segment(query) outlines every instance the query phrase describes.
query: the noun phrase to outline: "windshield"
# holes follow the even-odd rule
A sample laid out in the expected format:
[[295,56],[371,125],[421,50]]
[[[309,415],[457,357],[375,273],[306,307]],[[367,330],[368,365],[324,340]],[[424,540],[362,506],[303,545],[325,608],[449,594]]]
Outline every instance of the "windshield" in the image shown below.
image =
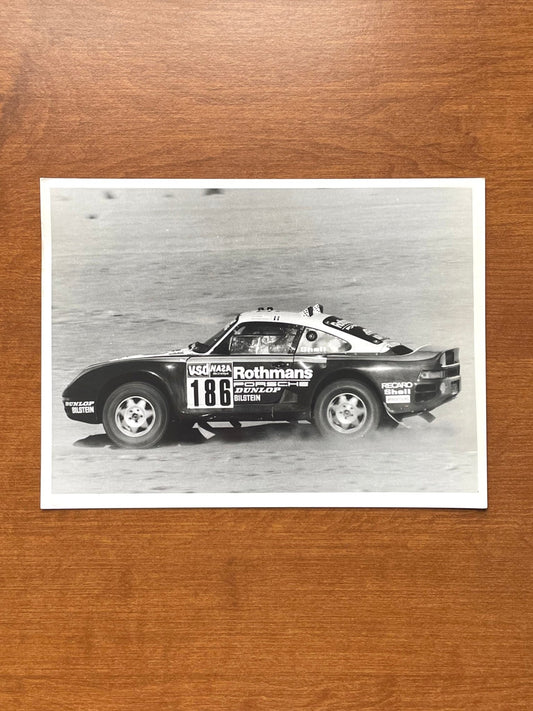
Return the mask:
[[218,341],[222,339],[229,330],[234,326],[237,321],[237,316],[216,333],[205,341],[201,342],[198,341],[190,345],[190,349],[194,352],[201,353],[205,353],[209,351]]

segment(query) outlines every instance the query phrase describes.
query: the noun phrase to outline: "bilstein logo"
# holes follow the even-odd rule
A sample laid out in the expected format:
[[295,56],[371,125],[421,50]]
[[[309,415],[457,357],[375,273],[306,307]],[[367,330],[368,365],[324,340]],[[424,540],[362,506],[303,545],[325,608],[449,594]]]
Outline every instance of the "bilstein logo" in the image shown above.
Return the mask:
[[253,368],[246,368],[243,366],[235,366],[233,371],[234,377],[237,380],[303,380],[308,380],[312,378],[313,373],[312,369],[306,368],[267,368],[263,366],[256,366]]
[[66,401],[64,406],[70,408],[73,414],[88,413],[94,413],[94,401]]

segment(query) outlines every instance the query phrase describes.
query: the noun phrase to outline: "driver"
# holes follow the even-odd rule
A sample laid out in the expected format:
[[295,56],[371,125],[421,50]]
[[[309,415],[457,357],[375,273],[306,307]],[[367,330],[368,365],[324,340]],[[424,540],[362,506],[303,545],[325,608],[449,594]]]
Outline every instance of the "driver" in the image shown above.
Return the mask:
[[276,334],[262,335],[255,334],[247,335],[237,335],[232,338],[230,349],[232,353],[245,353],[265,355],[268,354],[280,354],[289,352],[290,346],[295,334],[289,331]]

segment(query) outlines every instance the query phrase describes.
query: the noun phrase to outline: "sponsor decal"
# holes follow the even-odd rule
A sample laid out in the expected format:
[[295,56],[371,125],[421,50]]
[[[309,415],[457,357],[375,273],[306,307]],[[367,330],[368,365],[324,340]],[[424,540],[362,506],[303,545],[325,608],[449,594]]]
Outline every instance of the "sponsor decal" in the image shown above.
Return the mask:
[[[308,354],[312,355],[321,354],[328,354],[328,349],[324,346],[306,346],[304,345],[299,347],[298,352],[302,354]],[[332,339],[337,337],[331,336]],[[336,339],[339,340],[341,339]]]
[[303,387],[308,387],[309,382],[313,375],[312,369],[299,367],[275,368],[270,368],[263,366],[255,366],[251,369],[244,366],[234,366],[233,370],[235,401],[242,402],[275,402],[278,398],[271,398],[279,394],[281,390],[292,386]]
[[324,318],[323,324],[338,329],[351,335],[375,344],[380,344],[388,341],[388,339],[370,330],[334,316]]
[[414,384],[410,381],[401,381],[396,382],[382,383],[382,388],[412,388]]
[[238,394],[236,393],[234,397],[235,402],[260,402],[261,398],[260,394]]
[[66,401],[64,406],[71,409],[72,414],[94,413],[94,401]]
[[277,401],[282,389],[290,387],[308,387],[314,371],[306,367],[277,367],[236,365],[228,362],[206,361],[187,363],[187,409],[232,408],[235,403],[259,402],[272,403]]
[[242,386],[236,385],[234,389],[235,394],[241,394],[268,393],[270,394],[279,392],[282,387],[275,384],[269,385],[258,384],[254,381],[245,381]]
[[187,408],[192,409],[227,408],[233,407],[233,388],[232,363],[214,362],[191,363],[187,364]]
[[394,404],[398,404],[402,403],[409,404],[410,402],[410,395],[386,395],[385,400],[386,403]]
[[314,371],[310,368],[268,368],[262,365],[249,368],[242,366],[234,366],[233,373],[234,380],[279,380],[292,381],[311,380]]
[[206,363],[200,363],[188,364],[187,369],[188,375],[194,377],[227,377],[232,375],[232,363],[204,362]]
[[385,398],[385,403],[396,404],[409,404],[411,400],[411,391],[413,387],[413,383],[410,381],[394,381],[381,384]]

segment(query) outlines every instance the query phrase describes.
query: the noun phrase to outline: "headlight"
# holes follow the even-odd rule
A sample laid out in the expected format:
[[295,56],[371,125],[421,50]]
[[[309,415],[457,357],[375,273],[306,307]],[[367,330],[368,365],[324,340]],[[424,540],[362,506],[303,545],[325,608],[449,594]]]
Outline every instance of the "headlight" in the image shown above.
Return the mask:
[[422,371],[419,376],[423,379],[441,379],[446,376],[444,371]]

